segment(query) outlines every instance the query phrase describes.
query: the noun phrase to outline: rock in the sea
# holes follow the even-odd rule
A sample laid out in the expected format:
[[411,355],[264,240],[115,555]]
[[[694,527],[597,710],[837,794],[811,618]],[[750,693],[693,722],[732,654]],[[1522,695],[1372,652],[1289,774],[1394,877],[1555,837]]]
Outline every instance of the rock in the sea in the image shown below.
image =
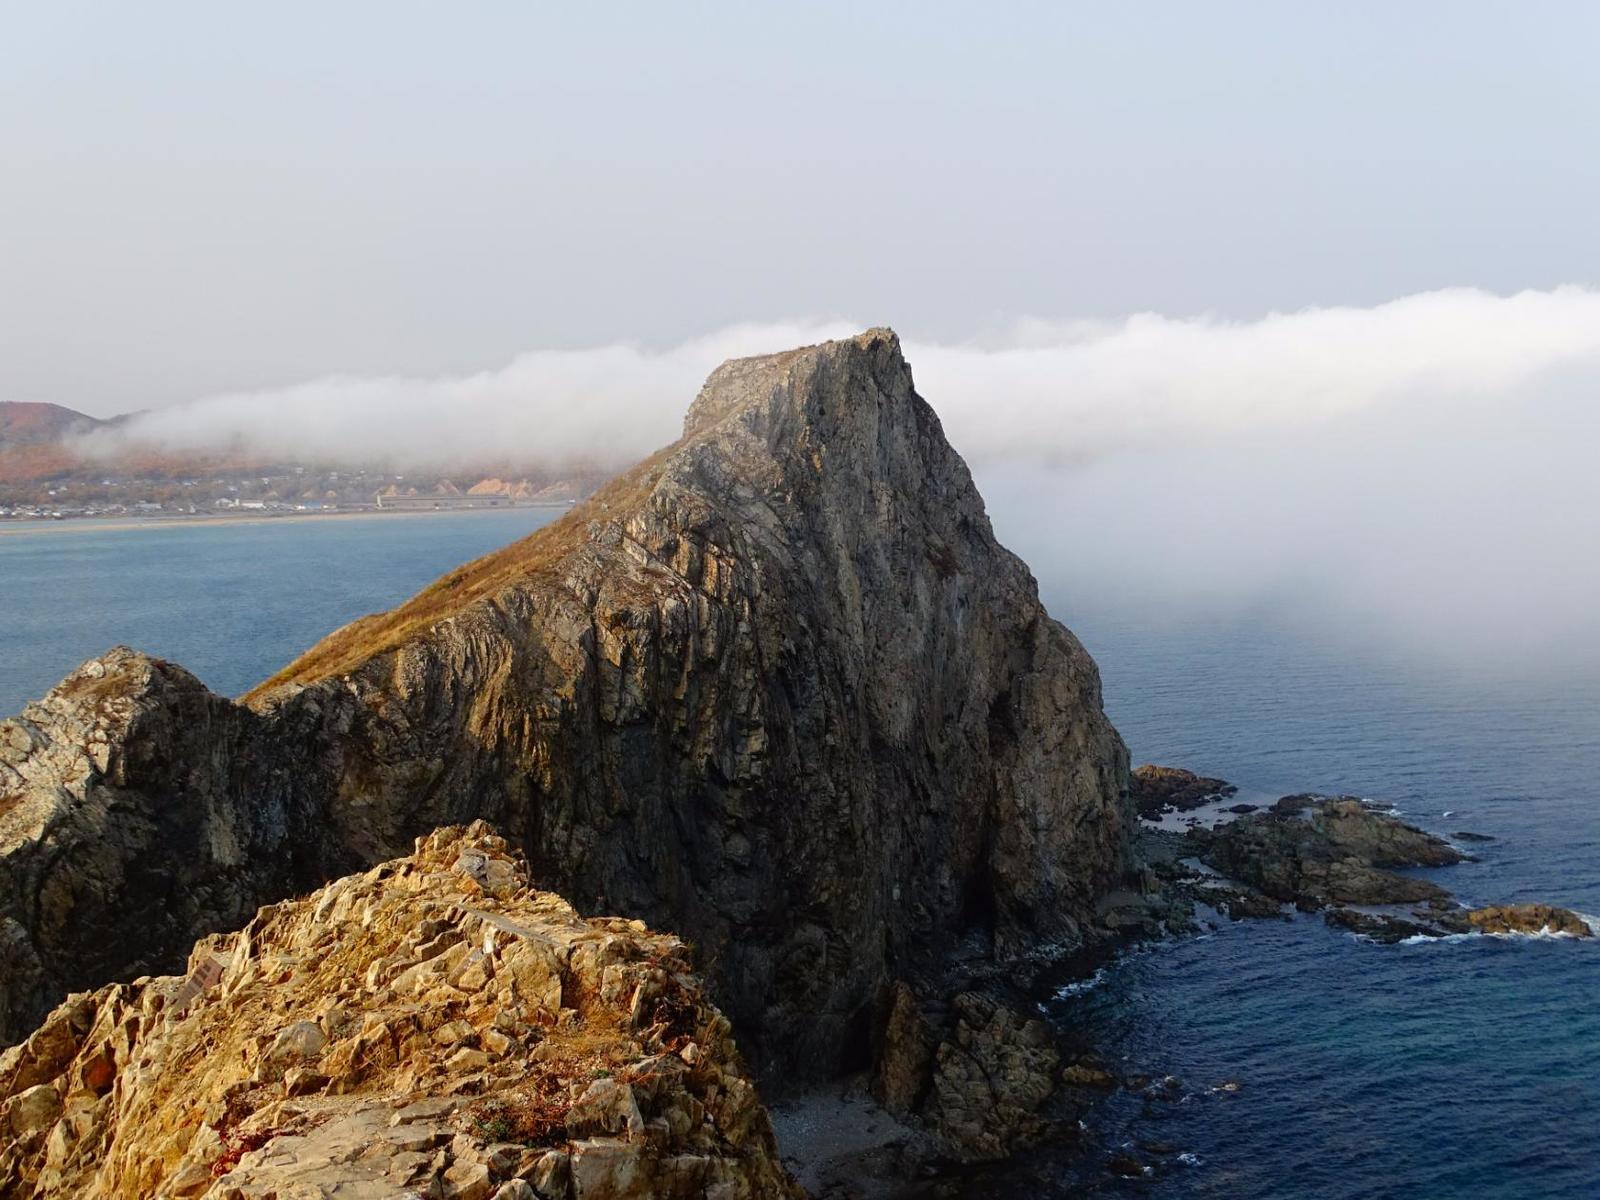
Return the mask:
[[422,1196],[476,1200],[643,1200],[656,1197],[798,1197],[780,1162],[767,1117],[731,1039],[728,1020],[707,1000],[682,942],[625,919],[584,920],[560,897],[526,887],[526,867],[482,825],[441,830],[420,841],[412,855],[335,882],[307,897],[265,908],[239,932],[196,944],[185,976],[149,978],[71,997],[25,1042],[0,1055],[0,1107],[12,1136],[0,1140],[0,1174],[11,1197],[205,1196],[217,1200]]
[[1456,831],[1450,835],[1460,841],[1471,843],[1485,843],[1497,840],[1493,836],[1469,831]]
[[1342,907],[1328,908],[1324,913],[1324,920],[1328,925],[1343,929],[1381,944],[1393,944],[1416,936],[1435,937],[1443,936],[1446,931],[1431,924],[1426,924],[1385,913],[1370,913]]
[[1124,1152],[1113,1156],[1106,1162],[1106,1167],[1111,1175],[1121,1178],[1138,1179],[1153,1174],[1152,1170],[1131,1154]]
[[1061,1081],[1069,1086],[1107,1090],[1117,1087],[1117,1077],[1097,1059],[1088,1058],[1069,1064],[1061,1073]]
[[1448,892],[1432,882],[1384,869],[1399,866],[1435,866],[1462,861],[1463,855],[1448,843],[1352,799],[1298,798],[1307,801],[1294,812],[1310,811],[1308,818],[1278,810],[1249,814],[1209,831],[1195,830],[1188,834],[1202,860],[1228,877],[1244,883],[1277,900],[1313,910],[1331,904],[1379,905],[1448,899]]
[[[777,1079],[829,1076],[862,1063],[883,989],[976,937],[1003,959],[1083,942],[1101,894],[1122,883],[1134,821],[1126,804],[1127,754],[1103,712],[1097,669],[1076,638],[1046,614],[1026,566],[998,545],[968,470],[916,389],[894,334],[880,329],[844,341],[722,365],[704,385],[678,440],[529,538],[449,574],[398,609],[342,628],[240,704],[214,695],[184,670],[123,649],[90,662],[0,731],[0,1040],[16,1040],[69,991],[176,967],[197,935],[239,927],[256,908],[407,851],[413,838],[445,824],[487,818],[526,852],[539,878],[587,912],[621,912],[694,941],[749,1053]],[[609,1170],[599,1149],[573,1159],[581,1178]]]
[[1200,776],[1186,769],[1148,764],[1136,768],[1129,777],[1130,797],[1140,817],[1156,821],[1165,812],[1192,810],[1236,794],[1237,788],[1221,779]]
[[1487,933],[1558,933],[1580,938],[1593,937],[1593,930],[1579,914],[1564,908],[1543,904],[1512,904],[1485,907],[1465,912],[1464,919],[1471,928]]
[[[1446,841],[1407,824],[1354,797],[1322,797],[1306,794],[1283,798],[1271,811],[1247,815],[1211,830],[1191,830],[1184,836],[1195,853],[1211,868],[1262,893],[1268,901],[1253,912],[1250,894],[1211,880],[1199,881],[1189,893],[1223,908],[1233,916],[1274,913],[1280,900],[1306,910],[1324,909],[1327,924],[1389,945],[1416,937],[1440,937],[1453,933],[1560,933],[1578,937],[1593,936],[1587,921],[1569,910],[1541,904],[1495,906],[1465,910],[1445,890],[1430,881],[1392,872],[1388,867],[1449,865],[1467,857]],[[1408,917],[1391,912],[1371,912],[1345,906],[1385,906],[1420,904]]]
[[1443,839],[1377,811],[1357,800],[1337,799],[1318,804],[1312,810],[1311,825],[1335,847],[1369,865],[1381,867],[1431,866],[1452,865],[1465,860],[1467,856]]

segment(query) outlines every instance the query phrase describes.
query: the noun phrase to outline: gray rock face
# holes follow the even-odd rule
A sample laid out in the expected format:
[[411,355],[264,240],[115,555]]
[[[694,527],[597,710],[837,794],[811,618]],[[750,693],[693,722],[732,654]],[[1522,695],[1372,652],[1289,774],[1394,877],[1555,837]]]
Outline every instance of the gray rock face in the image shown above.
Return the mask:
[[997,544],[968,471],[914,385],[893,333],[876,330],[849,340],[719,367],[688,414],[684,437],[531,538],[448,575],[405,606],[341,630],[240,705],[210,694],[182,670],[121,650],[89,664],[0,732],[0,857],[3,1030],[14,1041],[65,991],[176,964],[195,935],[239,925],[256,906],[407,850],[413,837],[444,824],[487,818],[527,853],[537,881],[588,911],[619,911],[691,938],[746,1049],[762,1067],[823,1076],[859,1063],[871,1038],[873,1003],[890,980],[930,968],[958,939],[982,930],[1001,958],[1080,939],[1099,895],[1122,876],[1131,829],[1125,749],[1102,712],[1096,667],[1076,639],[1045,613],[1026,567]]
[[17,719],[0,723],[0,1032],[3,1041],[17,1041],[67,992],[178,966],[199,933],[241,926],[261,903],[308,890],[334,874],[334,859],[350,857],[334,844],[314,803],[316,759],[294,744],[288,728],[272,728],[252,711],[215,695],[180,668],[121,648],[86,663]]
[[1038,1112],[1052,1094],[1060,1058],[1047,1026],[1039,1019],[1028,1019],[977,994],[965,993],[955,998],[955,1036],[938,1047],[927,1114],[928,1123],[959,1158],[970,1162],[995,1161],[1044,1138],[1049,1124]]
[[[1382,868],[1402,866],[1441,866],[1461,862],[1466,856],[1444,841],[1348,798],[1292,797],[1293,808],[1280,802],[1275,811],[1249,814],[1210,831],[1192,830],[1189,835],[1206,864],[1274,899],[1314,910],[1335,903],[1366,905],[1405,903],[1448,899],[1448,892],[1430,881],[1399,875]],[[1309,816],[1287,815],[1309,810]]]

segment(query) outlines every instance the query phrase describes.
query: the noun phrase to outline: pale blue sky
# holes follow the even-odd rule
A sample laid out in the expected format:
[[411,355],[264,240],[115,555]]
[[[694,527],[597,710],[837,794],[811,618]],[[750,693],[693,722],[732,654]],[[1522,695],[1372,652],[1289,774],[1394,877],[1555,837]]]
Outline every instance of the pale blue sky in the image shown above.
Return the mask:
[[1313,304],[1369,304],[1452,284],[1502,291],[1600,280],[1600,6],[1587,3],[1236,3],[693,5],[62,3],[0,3],[0,398],[53,400],[101,413],[336,373],[459,372],[498,365],[523,349],[634,340],[657,346],[739,321],[834,315],[894,324],[910,337],[956,339],[1023,317],[1115,316],[1138,310],[1245,317]]

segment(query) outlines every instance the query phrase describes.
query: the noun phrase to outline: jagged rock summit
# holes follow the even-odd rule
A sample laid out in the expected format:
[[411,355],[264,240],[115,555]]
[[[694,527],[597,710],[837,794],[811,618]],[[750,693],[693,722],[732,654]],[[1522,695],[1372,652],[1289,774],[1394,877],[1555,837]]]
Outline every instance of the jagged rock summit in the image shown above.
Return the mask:
[[1122,878],[1131,826],[1125,749],[1102,712],[1097,669],[1076,639],[1044,611],[1027,567],[997,544],[970,474],[914,385],[894,334],[876,329],[847,340],[723,365],[708,380],[685,420],[684,436],[531,537],[451,573],[401,607],[340,630],[239,703],[212,694],[182,669],[122,649],[90,662],[0,731],[0,1033],[15,1041],[68,991],[177,967],[194,937],[241,926],[258,907],[399,854],[432,828],[484,818],[527,854],[536,880],[587,912],[620,912],[692,940],[751,1060],[776,1076],[820,1076],[862,1064],[875,1010],[891,980],[934,970],[953,946],[980,943],[1002,958],[1079,942],[1094,919],[1096,898]]
[[412,855],[337,881],[308,897],[264,908],[241,932],[201,940],[181,976],[146,978],[69,997],[26,1042],[0,1055],[0,1191],[10,1197],[209,1197],[215,1200],[428,1197],[452,1200],[626,1200],[651,1196],[769,1200],[798,1195],[780,1163],[768,1120],[729,1036],[729,1023],[704,996],[680,941],[619,919],[582,920],[562,898],[529,889],[526,868],[486,826],[443,829],[419,841]]

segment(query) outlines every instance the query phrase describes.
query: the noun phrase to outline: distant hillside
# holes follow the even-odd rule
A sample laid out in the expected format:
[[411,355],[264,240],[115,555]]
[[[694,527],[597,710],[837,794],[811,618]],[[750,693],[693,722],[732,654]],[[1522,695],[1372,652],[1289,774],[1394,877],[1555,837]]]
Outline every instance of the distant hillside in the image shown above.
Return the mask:
[[26,447],[53,445],[72,433],[87,431],[107,423],[95,418],[55,404],[30,402],[0,401],[0,451]]
[[100,516],[159,511],[186,514],[234,509],[319,511],[376,508],[409,509],[568,502],[588,494],[604,476],[604,470],[592,464],[506,461],[458,464],[450,471],[405,469],[395,464],[362,460],[357,456],[312,462],[281,462],[245,447],[204,454],[133,441],[87,454],[77,435],[115,427],[129,418],[98,419],[55,404],[0,402],[0,518],[35,518],[41,516]]

